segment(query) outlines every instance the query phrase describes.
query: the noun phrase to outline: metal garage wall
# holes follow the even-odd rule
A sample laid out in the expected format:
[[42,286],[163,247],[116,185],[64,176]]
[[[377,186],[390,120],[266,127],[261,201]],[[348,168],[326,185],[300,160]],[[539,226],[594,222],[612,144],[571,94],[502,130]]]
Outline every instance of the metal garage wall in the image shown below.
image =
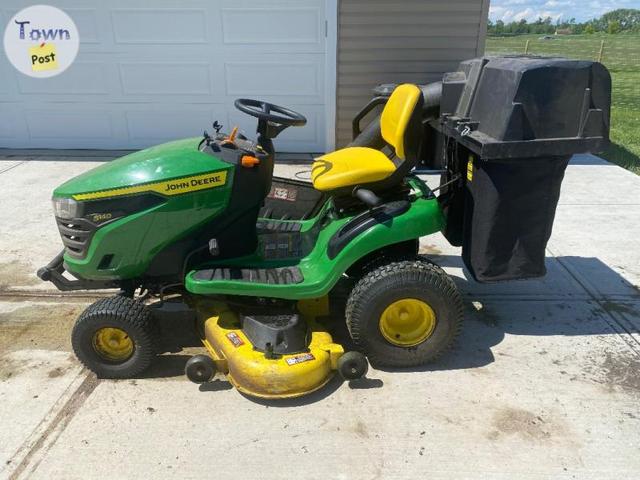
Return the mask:
[[489,0],[341,0],[339,10],[338,62],[337,71],[337,146],[343,146],[351,140],[351,119],[371,96],[371,88],[380,83],[412,82],[421,83],[439,80],[444,72],[452,70],[462,60],[470,58],[483,53]]

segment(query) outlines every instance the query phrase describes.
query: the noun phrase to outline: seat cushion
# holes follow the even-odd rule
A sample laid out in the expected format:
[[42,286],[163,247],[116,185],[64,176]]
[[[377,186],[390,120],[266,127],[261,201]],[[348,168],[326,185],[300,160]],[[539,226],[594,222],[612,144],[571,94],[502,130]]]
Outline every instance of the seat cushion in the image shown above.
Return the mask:
[[[380,117],[381,134],[384,140],[390,145],[394,147],[396,155],[403,160],[406,159],[406,155],[405,140],[406,134],[411,132],[411,128],[408,128],[412,118],[416,116],[417,107],[422,105],[422,92],[416,85],[410,84],[404,84],[395,88],[386,104]],[[419,138],[412,138],[413,143],[419,142]],[[421,119],[420,114],[417,119]]]
[[397,169],[394,164],[382,151],[364,147],[348,147],[325,155],[316,159],[313,164],[311,174],[314,188],[321,191],[328,191],[380,181],[390,176]]

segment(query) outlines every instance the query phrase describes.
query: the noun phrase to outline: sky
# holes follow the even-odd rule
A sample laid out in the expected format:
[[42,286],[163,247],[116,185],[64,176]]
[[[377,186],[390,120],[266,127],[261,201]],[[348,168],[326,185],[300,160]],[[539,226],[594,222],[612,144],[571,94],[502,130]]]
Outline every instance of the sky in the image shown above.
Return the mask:
[[640,0],[513,0],[490,0],[490,11],[489,16],[492,21],[502,20],[507,23],[513,21],[519,21],[524,18],[528,21],[534,21],[539,17],[550,17],[555,21],[559,19],[568,20],[573,17],[579,22],[599,17],[606,12],[620,8],[631,8],[640,9]]

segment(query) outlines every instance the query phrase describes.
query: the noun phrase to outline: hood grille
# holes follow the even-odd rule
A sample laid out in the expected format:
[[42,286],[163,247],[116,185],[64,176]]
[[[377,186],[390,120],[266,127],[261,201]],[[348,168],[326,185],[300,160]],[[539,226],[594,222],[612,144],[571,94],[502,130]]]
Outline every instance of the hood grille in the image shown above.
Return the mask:
[[131,196],[92,201],[82,202],[78,217],[73,219],[63,219],[56,216],[56,222],[64,245],[69,256],[80,259],[85,258],[94,233],[100,228],[107,224],[127,215],[149,209],[165,202],[165,198],[155,194],[145,194],[143,195]]
[[63,219],[56,217],[56,220],[61,237],[66,250],[69,255],[78,258],[85,258],[92,236],[99,227],[88,220],[82,218],[70,219]]

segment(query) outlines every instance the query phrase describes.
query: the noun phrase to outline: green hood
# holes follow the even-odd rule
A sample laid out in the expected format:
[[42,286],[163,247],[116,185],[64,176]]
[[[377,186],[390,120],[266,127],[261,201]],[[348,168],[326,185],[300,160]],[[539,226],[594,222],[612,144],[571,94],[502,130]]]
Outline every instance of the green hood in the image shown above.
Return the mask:
[[196,137],[171,142],[148,148],[125,156],[101,165],[69,180],[54,190],[53,197],[70,197],[76,194],[121,188],[142,184],[210,172],[219,169],[227,168],[229,166],[220,160],[197,150],[201,139]]

